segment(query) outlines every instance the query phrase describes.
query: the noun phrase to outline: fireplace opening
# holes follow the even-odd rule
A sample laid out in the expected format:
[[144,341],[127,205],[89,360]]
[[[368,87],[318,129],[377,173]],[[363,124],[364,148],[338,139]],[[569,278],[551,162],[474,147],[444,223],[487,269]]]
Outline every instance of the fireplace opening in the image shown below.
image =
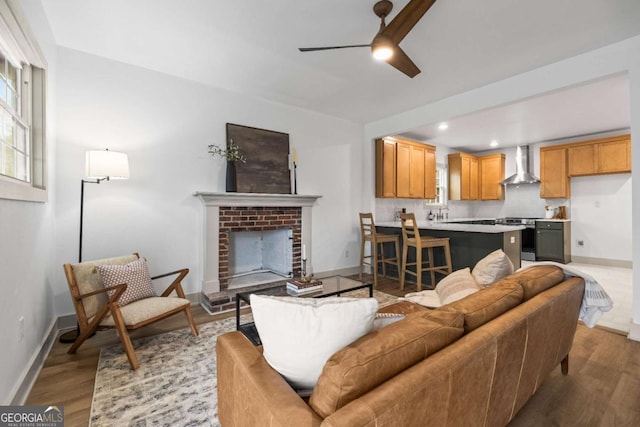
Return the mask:
[[228,289],[234,289],[282,280],[293,277],[293,229],[281,229],[279,230],[253,231],[237,231],[229,233],[229,274]]

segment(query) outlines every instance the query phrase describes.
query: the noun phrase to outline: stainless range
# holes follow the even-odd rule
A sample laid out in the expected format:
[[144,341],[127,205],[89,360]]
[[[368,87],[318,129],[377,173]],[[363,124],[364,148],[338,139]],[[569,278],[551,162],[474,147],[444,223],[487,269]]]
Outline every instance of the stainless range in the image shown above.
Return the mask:
[[521,243],[522,241],[521,256],[521,260],[535,261],[535,222],[537,218],[508,217],[504,218],[496,218],[496,224],[511,225],[522,225],[526,227],[521,233]]

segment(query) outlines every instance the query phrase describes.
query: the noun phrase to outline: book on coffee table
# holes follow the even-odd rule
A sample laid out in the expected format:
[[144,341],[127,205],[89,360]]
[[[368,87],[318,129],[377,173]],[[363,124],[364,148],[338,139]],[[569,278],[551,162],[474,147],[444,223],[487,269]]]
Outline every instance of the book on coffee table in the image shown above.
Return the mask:
[[298,280],[292,279],[287,282],[287,290],[288,290],[296,294],[300,294],[313,292],[323,289],[322,281],[316,280],[312,280],[307,282],[303,282]]

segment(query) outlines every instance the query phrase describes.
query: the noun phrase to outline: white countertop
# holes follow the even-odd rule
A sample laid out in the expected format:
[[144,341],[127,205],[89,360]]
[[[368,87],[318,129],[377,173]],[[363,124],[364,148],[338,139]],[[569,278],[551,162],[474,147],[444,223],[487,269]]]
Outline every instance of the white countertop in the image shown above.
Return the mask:
[[568,219],[538,219],[535,221],[556,222],[569,222],[572,220]]
[[[488,225],[466,224],[450,223],[438,221],[417,220],[419,230],[420,229],[466,232],[489,233],[501,233],[526,229],[521,225]],[[399,221],[384,221],[376,223],[376,226],[387,227],[401,228],[401,225]]]

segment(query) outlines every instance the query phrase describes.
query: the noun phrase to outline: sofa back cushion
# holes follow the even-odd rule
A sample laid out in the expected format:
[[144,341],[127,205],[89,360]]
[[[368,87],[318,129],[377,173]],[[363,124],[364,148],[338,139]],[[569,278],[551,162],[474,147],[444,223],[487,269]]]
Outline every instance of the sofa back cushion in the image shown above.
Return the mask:
[[464,327],[465,333],[470,332],[511,309],[521,303],[523,299],[523,290],[518,279],[512,276],[508,276],[500,280],[494,284],[462,299],[442,307],[464,314]]
[[463,317],[460,313],[444,310],[430,312],[414,313],[410,314],[404,319],[377,331],[364,336],[333,355],[326,363],[309,400],[309,404],[321,417],[325,418],[350,402],[358,398],[390,378],[412,366],[456,340],[463,334]]
[[556,285],[565,279],[563,270],[557,266],[549,265],[543,265],[541,266],[534,266],[517,272],[511,276],[518,280],[523,289],[524,293],[523,301],[526,301],[540,293]]

